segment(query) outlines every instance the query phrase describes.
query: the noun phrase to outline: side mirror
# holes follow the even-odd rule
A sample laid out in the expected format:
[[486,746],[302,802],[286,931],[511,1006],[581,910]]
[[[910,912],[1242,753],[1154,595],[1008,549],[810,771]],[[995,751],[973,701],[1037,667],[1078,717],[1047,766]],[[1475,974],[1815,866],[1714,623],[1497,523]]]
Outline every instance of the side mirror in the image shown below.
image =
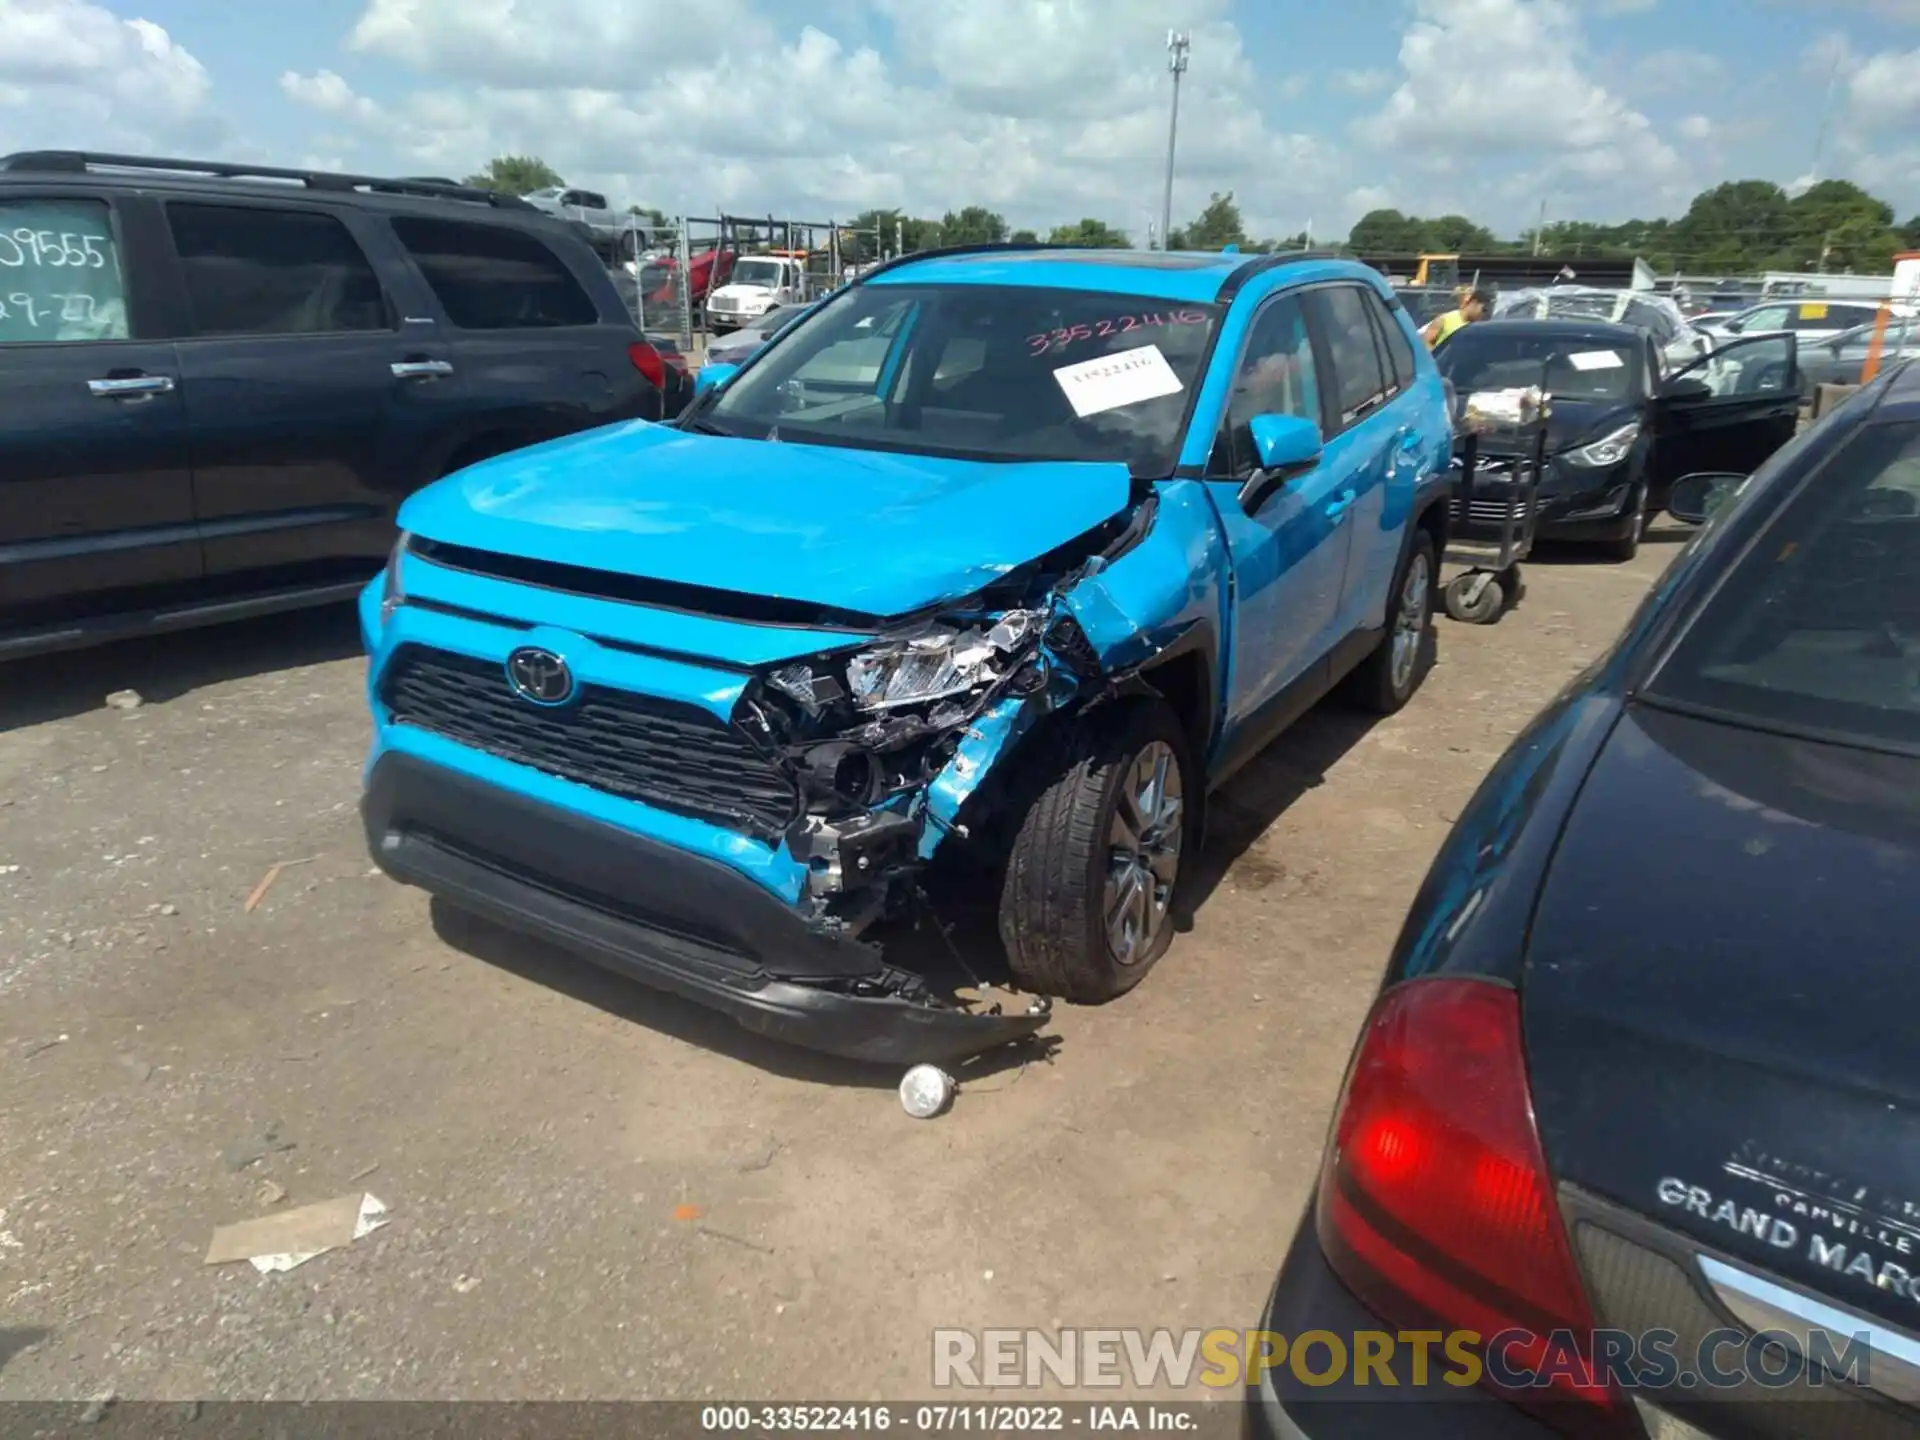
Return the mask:
[[1743,329],[1743,322],[1738,320],[1728,320],[1721,327],[1724,331],[1735,334],[1739,334]]
[[1663,386],[1660,393],[1662,398],[1673,401],[1698,401],[1712,398],[1714,394],[1712,386],[1705,380],[1690,376],[1669,381]]
[[696,375],[694,389],[696,397],[724,385],[741,368],[736,364],[717,362],[702,366]]
[[1323,442],[1319,427],[1311,420],[1296,416],[1265,412],[1248,421],[1248,433],[1259,468],[1243,486],[1239,497],[1243,512],[1253,516],[1275,492],[1293,478],[1312,469],[1321,459]]
[[1690,524],[1702,524],[1734,497],[1746,483],[1748,476],[1724,472],[1695,472],[1682,477],[1673,484],[1667,511],[1677,519]]

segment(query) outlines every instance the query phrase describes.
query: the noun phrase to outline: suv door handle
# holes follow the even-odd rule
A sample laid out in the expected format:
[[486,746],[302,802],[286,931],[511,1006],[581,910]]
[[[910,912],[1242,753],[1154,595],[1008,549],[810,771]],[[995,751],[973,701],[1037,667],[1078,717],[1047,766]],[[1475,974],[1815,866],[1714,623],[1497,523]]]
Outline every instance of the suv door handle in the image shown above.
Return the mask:
[[1357,492],[1349,487],[1325,507],[1325,513],[1330,522],[1335,525],[1340,524],[1357,500]]
[[166,376],[139,375],[135,376],[114,376],[91,379],[87,382],[90,393],[95,397],[106,398],[135,397],[171,393],[175,388],[174,378]]
[[1400,433],[1399,448],[1403,453],[1410,454],[1417,453],[1421,445],[1421,438],[1419,432],[1412,428],[1407,428]]
[[419,379],[451,376],[455,369],[450,362],[438,360],[408,360],[391,363],[391,373],[395,378],[408,379]]

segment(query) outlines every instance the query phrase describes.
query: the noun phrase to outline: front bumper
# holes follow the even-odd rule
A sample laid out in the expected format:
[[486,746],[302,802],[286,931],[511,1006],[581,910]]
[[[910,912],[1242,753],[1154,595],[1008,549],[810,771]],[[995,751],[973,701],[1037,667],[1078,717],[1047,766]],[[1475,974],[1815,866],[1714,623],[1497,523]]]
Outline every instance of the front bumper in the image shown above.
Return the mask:
[[[1449,1386],[1440,1379],[1441,1365],[1430,1366],[1428,1385],[1414,1386],[1409,1369],[1396,1354],[1395,1385],[1356,1383],[1351,1365],[1332,1383],[1306,1384],[1286,1366],[1267,1369],[1247,1391],[1246,1424],[1249,1440],[1550,1440],[1558,1431],[1480,1387]],[[1352,1351],[1356,1333],[1394,1333],[1396,1328],[1370,1311],[1331,1270],[1319,1245],[1310,1206],[1297,1230],[1268,1303],[1262,1328],[1292,1339],[1312,1331],[1332,1332]]]
[[[1608,468],[1578,467],[1549,458],[1536,502],[1535,537],[1546,541],[1599,542],[1625,538],[1635,523],[1631,514],[1634,478],[1631,462]],[[1468,517],[1474,534],[1496,522],[1504,501],[1504,487],[1481,482],[1476,488]]]
[[720,1011],[753,1032],[848,1059],[895,1064],[956,1061],[1035,1034],[1050,1018],[1044,999],[1017,1014],[977,1013],[942,1003],[913,978],[888,968],[875,946],[822,932],[763,887],[728,865],[479,781],[399,750],[378,757],[367,776],[362,813],[372,856],[387,874],[518,931],[544,938],[635,979]]

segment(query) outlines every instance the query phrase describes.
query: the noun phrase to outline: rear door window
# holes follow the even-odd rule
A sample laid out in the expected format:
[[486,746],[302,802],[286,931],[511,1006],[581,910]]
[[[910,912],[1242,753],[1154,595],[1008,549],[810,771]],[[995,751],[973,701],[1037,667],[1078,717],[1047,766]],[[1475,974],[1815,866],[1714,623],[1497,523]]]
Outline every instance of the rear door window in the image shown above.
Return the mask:
[[1383,355],[1383,366],[1389,393],[1397,393],[1412,383],[1415,365],[1413,350],[1397,315],[1373,292],[1365,292],[1365,304],[1375,324]]
[[332,215],[307,211],[179,203],[166,206],[175,247],[183,269],[195,332],[202,337],[249,335],[293,335],[390,330],[390,314],[378,276],[348,229]]
[[397,216],[392,222],[394,232],[418,266],[454,326],[468,330],[514,330],[594,325],[600,319],[593,301],[558,257],[535,236],[515,229],[435,219]]
[[0,345],[129,339],[124,277],[109,208],[100,201],[73,199],[0,201]]
[[1362,288],[1351,285],[1335,285],[1307,292],[1309,321],[1319,330],[1333,367],[1331,419],[1333,431],[1343,429],[1357,422],[1380,403],[1387,390],[1387,381]]

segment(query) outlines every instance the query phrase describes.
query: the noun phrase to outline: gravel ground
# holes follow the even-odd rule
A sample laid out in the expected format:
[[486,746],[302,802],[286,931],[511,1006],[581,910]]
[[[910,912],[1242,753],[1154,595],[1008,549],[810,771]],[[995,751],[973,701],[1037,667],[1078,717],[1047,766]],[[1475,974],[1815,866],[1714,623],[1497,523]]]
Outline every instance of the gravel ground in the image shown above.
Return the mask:
[[[1449,822],[1516,729],[1611,638],[1684,535],[1660,531],[1633,564],[1534,563],[1524,606],[1490,629],[1442,622],[1439,666],[1407,712],[1376,725],[1327,706],[1307,717],[1218,796],[1193,926],[1140,991],[1106,1008],[1059,1010],[1049,1054],[969,1072],[953,1112],[929,1124],[907,1119],[890,1092],[898,1077],[788,1050],[548,949],[444,912],[371,871],[354,813],[367,731],[352,616],[317,613],[13,666],[0,729],[0,1398],[688,1398],[905,1398],[928,1393],[935,1326],[1252,1325],[1309,1190],[1338,1076],[1405,908]],[[202,1263],[214,1226],[364,1189],[391,1207],[386,1228],[285,1275]],[[129,688],[144,702],[116,709],[104,697]]]

